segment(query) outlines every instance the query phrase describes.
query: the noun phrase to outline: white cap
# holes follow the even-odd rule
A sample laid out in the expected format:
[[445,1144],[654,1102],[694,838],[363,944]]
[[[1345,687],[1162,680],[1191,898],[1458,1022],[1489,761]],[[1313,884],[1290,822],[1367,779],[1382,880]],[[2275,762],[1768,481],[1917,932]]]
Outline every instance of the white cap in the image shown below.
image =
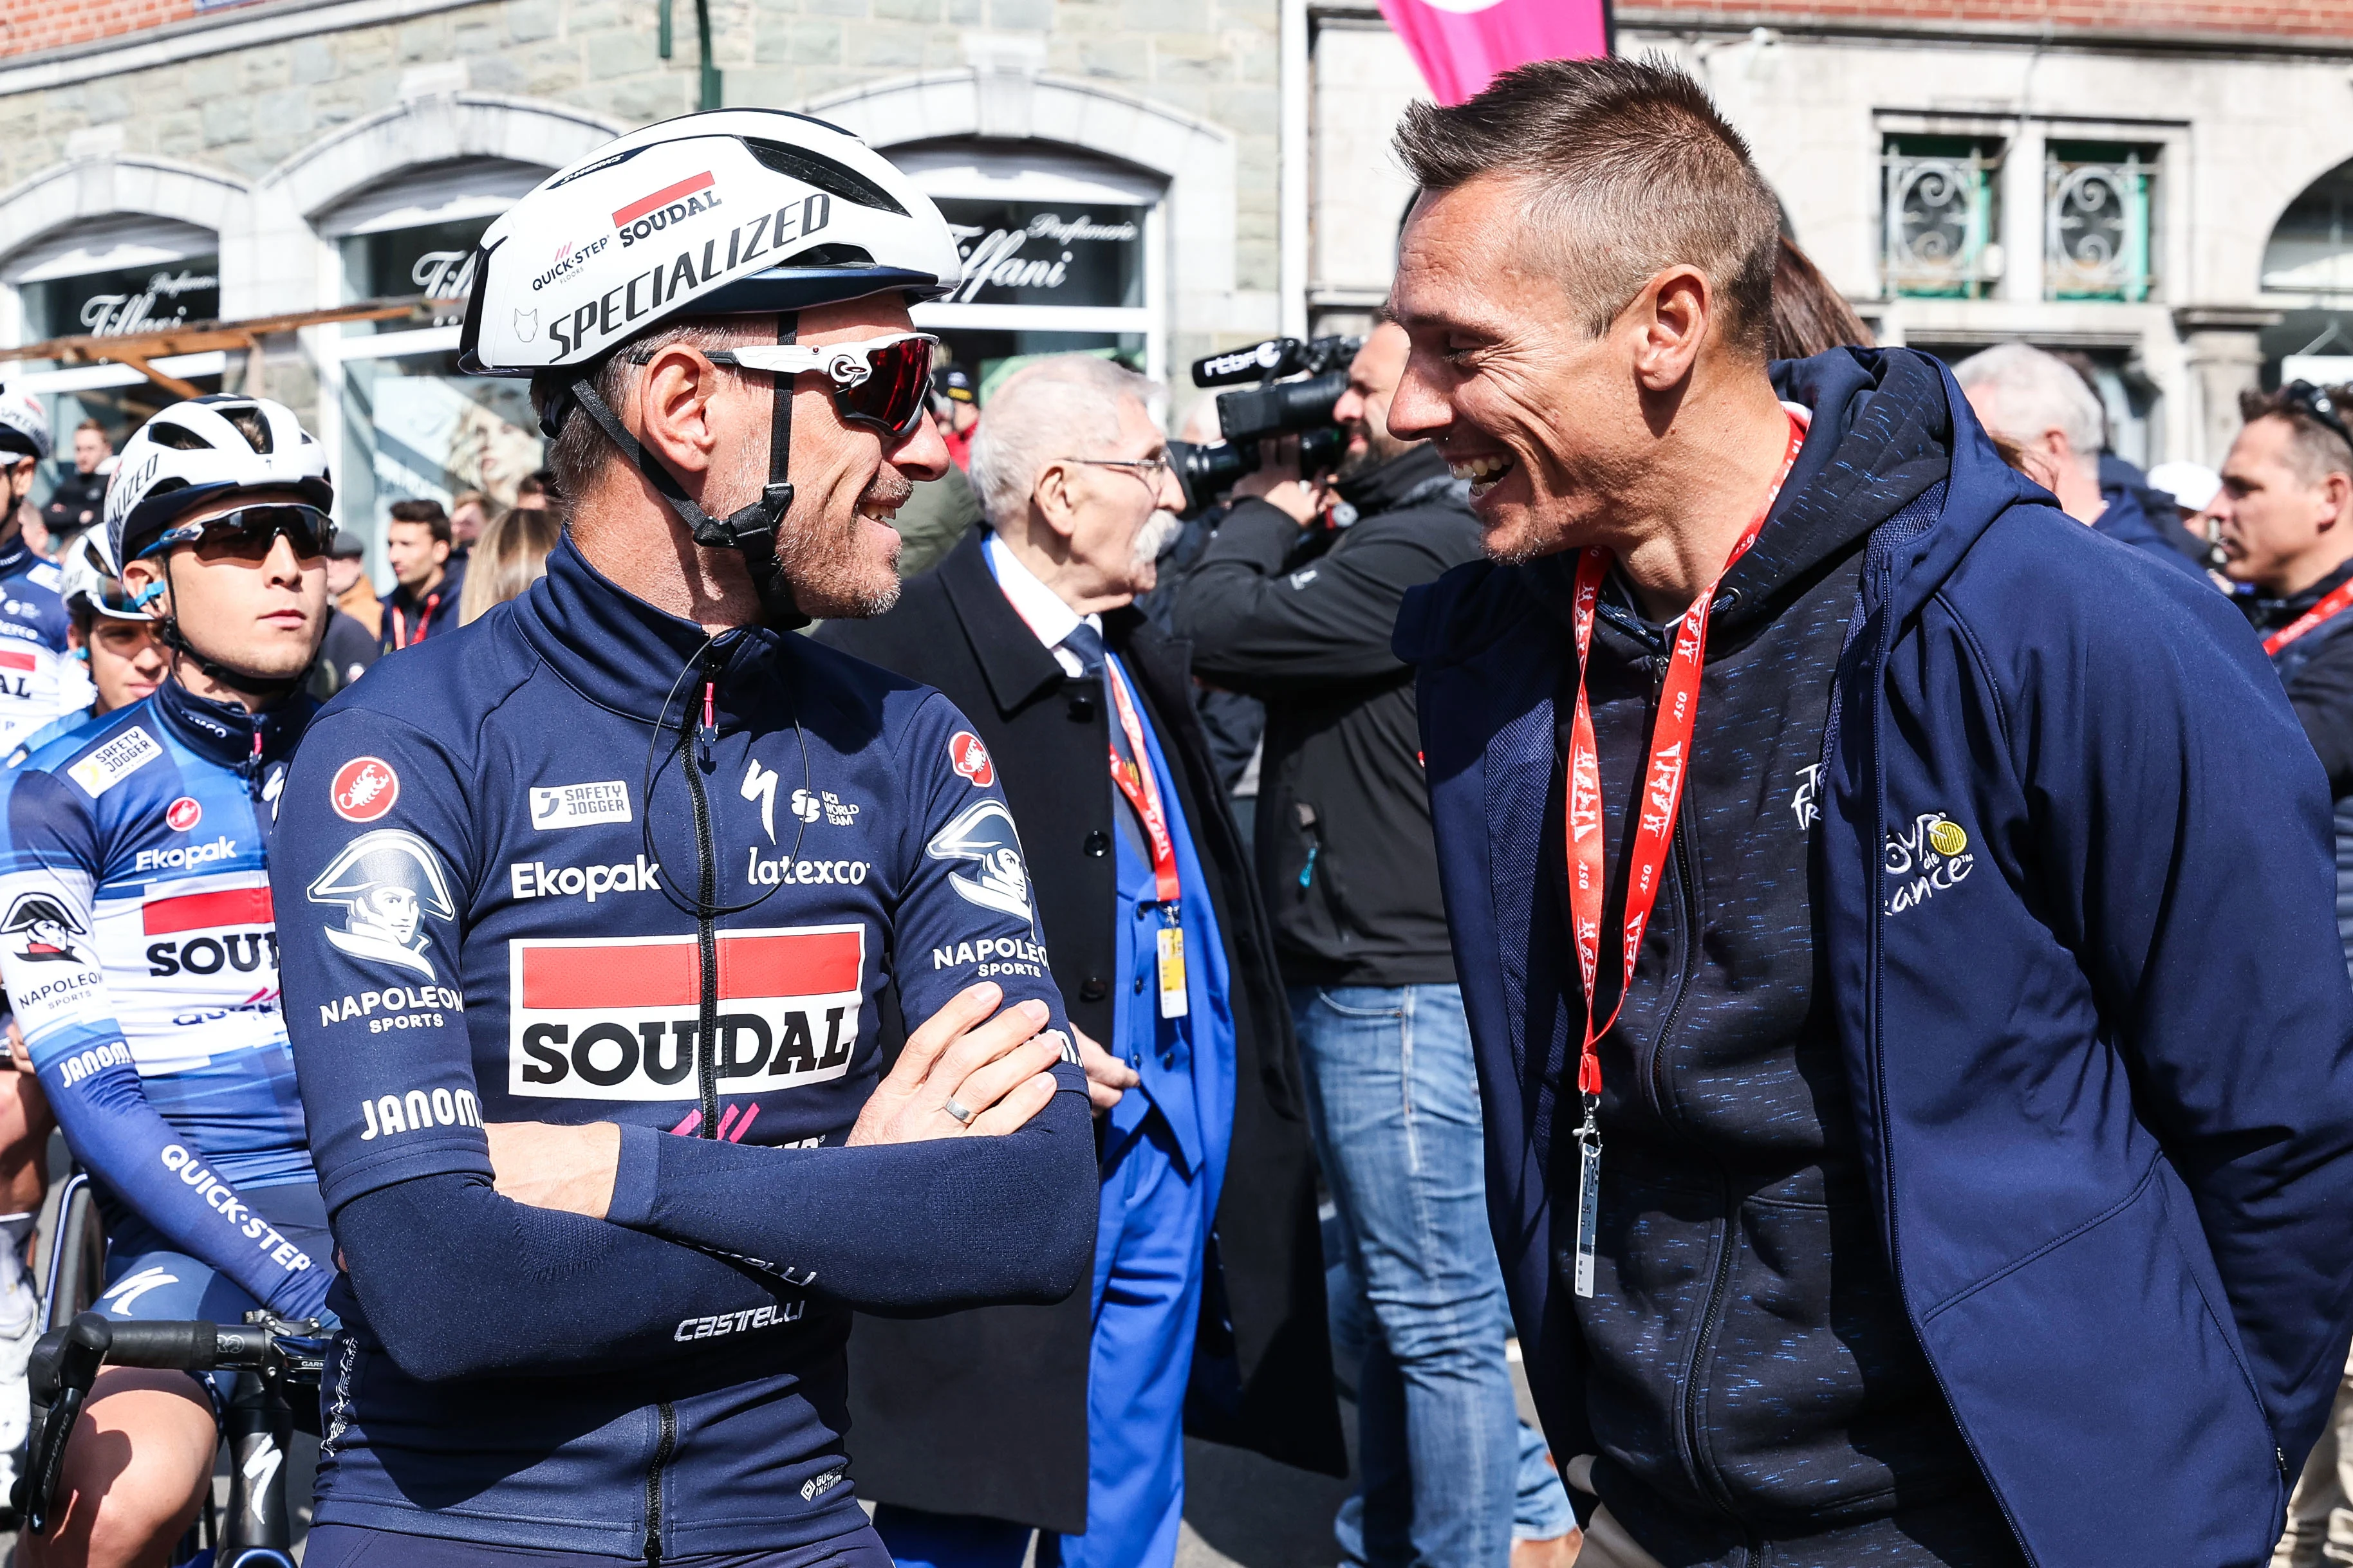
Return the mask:
[[2222,479],[2215,470],[2201,464],[2183,461],[2158,464],[2147,471],[2147,480],[2149,487],[2171,496],[2178,506],[2194,513],[2203,511],[2221,490]]

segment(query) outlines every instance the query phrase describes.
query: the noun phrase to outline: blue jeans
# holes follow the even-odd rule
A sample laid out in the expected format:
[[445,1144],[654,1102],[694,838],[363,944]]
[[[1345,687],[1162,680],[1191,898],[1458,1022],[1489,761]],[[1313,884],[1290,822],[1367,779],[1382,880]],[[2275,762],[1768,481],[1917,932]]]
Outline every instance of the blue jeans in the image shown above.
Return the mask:
[[1456,986],[1292,988],[1314,1134],[1339,1218],[1337,1257],[1328,1257],[1335,1351],[1344,1370],[1356,1363],[1361,1497],[1344,1508],[1335,1533],[1349,1558],[1380,1568],[1504,1568],[1514,1537],[1552,1539],[1576,1527],[1565,1492],[1539,1436],[1518,1421],[1505,1356],[1509,1318],[1484,1201],[1481,1109],[1465,1016]]

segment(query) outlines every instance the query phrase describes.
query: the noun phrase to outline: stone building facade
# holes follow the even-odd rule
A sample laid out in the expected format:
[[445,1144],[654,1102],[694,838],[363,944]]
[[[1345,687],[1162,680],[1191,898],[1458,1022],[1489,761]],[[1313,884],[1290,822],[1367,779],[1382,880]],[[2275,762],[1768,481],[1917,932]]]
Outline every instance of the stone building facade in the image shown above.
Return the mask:
[[[707,0],[709,49],[690,0],[18,0],[0,23],[0,344],[212,317],[248,319],[419,291],[458,294],[473,237],[523,190],[615,132],[712,101],[804,109],[849,126],[919,177],[963,232],[976,278],[926,318],[986,380],[1027,353],[1106,350],[1179,384],[1190,358],[1271,333],[1361,328],[1385,292],[1408,191],[1386,140],[1419,78],[1369,0]],[[1953,355],[2014,335],[2086,354],[2109,405],[2117,449],[2142,461],[2220,457],[2240,388],[2288,375],[2353,373],[2353,0],[2247,5],[2230,0],[1813,0],[1774,11],[1723,0],[1619,7],[1620,52],[1663,52],[1701,75],[1755,142],[1790,227],[1883,338]],[[510,486],[539,452],[518,387],[456,374],[452,321],[335,324],[273,337],[261,356],[198,354],[160,368],[202,386],[260,384],[298,405],[328,442],[344,487],[346,523],[369,531],[396,496]],[[160,395],[122,366],[0,366],[55,399],[58,416],[125,426]]]
[[[625,129],[695,110],[707,93],[694,5],[677,4],[667,59],[657,0],[260,0],[55,47],[0,54],[0,344],[206,319],[244,320],[405,294],[461,295],[472,242],[498,212],[549,173]],[[985,383],[1026,353],[1105,350],[1165,377],[1192,358],[1277,329],[1277,0],[712,0],[709,45],[718,102],[804,109],[853,130],[916,174],[957,226],[969,259],[966,287],[923,313]],[[454,316],[422,324],[332,323],[269,339],[264,356],[192,354],[157,367],[203,387],[260,384],[298,406],[329,445],[348,524],[372,531],[390,500],[481,485],[498,494],[537,463],[539,447],[519,384],[458,374]],[[0,366],[0,374],[54,397],[56,416],[126,426],[167,396],[122,366]]]

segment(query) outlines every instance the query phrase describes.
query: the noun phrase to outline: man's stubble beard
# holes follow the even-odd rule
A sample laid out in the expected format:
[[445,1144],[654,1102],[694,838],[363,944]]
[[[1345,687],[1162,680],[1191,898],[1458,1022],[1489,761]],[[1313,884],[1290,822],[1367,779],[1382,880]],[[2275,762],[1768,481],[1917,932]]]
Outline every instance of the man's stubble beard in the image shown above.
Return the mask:
[[[884,614],[895,605],[902,588],[896,566],[902,545],[894,534],[888,558],[878,564],[861,556],[859,541],[864,521],[855,502],[839,523],[827,519],[821,510],[809,523],[797,526],[789,514],[778,531],[779,564],[800,612],[818,619],[868,618]],[[913,485],[886,462],[857,499],[906,500]],[[757,477],[752,476],[753,454],[745,454],[744,494],[756,495],[765,475],[765,457],[757,458]]]

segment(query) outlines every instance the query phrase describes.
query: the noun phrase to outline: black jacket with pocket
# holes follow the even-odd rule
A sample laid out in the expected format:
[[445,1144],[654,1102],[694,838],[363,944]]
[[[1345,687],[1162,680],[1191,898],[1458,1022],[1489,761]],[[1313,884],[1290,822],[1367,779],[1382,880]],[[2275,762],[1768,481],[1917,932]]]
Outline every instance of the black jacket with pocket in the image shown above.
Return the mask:
[[[1242,848],[1189,700],[1186,650],[1131,607],[1103,616],[1104,643],[1124,660],[1170,767],[1227,943],[1236,1046],[1234,1120],[1184,1419],[1187,1434],[1336,1476],[1347,1468],[1331,1372],[1313,1159],[1290,1018]],[[1070,679],[997,586],[977,531],[965,535],[933,573],[909,580],[894,610],[875,619],[828,621],[817,639],[944,691],[973,724],[997,771],[1018,828],[1053,975],[1075,1025],[1101,1040],[1112,1037],[1116,879],[1106,717],[1098,678]],[[849,1349],[850,1452],[861,1497],[934,1513],[974,1513],[1072,1534],[1086,1530],[1091,1293],[1083,1289],[1058,1306],[987,1307],[923,1321],[859,1316]],[[895,1049],[896,1020],[885,1016],[885,1050]]]
[[1456,979],[1437,873],[1411,672],[1389,648],[1398,607],[1407,592],[1481,554],[1480,532],[1465,495],[1433,449],[1420,446],[1339,487],[1358,515],[1345,530],[1306,529],[1260,500],[1238,503],[1182,585],[1176,610],[1177,631],[1194,641],[1196,674],[1207,683],[1263,699],[1267,708],[1255,859],[1285,980],[1293,984],[1389,986],[1451,984]]

